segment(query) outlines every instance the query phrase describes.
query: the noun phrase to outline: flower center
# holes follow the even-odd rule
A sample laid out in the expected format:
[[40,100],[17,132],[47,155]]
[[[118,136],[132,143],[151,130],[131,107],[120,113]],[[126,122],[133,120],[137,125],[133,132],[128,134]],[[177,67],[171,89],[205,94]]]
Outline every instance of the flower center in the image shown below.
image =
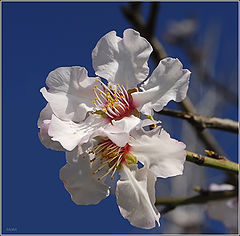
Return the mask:
[[128,143],[123,147],[119,147],[110,140],[105,140],[94,147],[92,151],[90,153],[96,154],[95,155],[95,157],[89,162],[93,162],[95,161],[100,163],[98,167],[98,168],[92,173],[95,174],[99,172],[105,168],[106,169],[102,176],[97,178],[99,179],[97,180],[101,180],[106,176],[112,171],[111,177],[113,180],[115,172],[121,168],[122,163],[131,164],[136,164],[137,160],[135,156],[134,156],[129,152],[131,147]]
[[103,90],[100,89],[96,84],[92,91],[95,93],[95,99],[93,102],[95,105],[97,109],[97,114],[102,115],[100,114],[105,114],[110,121],[113,120],[119,120],[126,116],[130,116],[130,115],[135,113],[136,109],[135,110],[135,106],[133,103],[131,94],[127,92],[127,91],[122,84],[121,87],[118,83],[115,87],[114,89],[112,85],[106,86],[101,80],[97,79],[97,81],[101,83]]

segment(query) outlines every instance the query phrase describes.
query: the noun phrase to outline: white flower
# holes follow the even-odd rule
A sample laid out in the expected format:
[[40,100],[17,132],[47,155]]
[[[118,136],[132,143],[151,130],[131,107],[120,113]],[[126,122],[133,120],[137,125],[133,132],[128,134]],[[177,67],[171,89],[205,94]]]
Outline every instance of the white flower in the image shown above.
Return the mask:
[[[76,148],[71,152],[66,153],[67,164],[60,170],[60,177],[63,182],[65,187],[71,195],[73,201],[77,204],[85,205],[92,204],[96,204],[109,195],[109,188],[106,184],[107,175],[113,177],[116,171],[120,170],[120,180],[117,181],[116,194],[117,201],[121,214],[134,226],[147,229],[155,227],[155,221],[160,226],[159,221],[160,215],[155,206],[155,182],[157,177],[161,177],[165,178],[182,174],[183,170],[183,165],[186,157],[185,148],[185,144],[170,138],[169,134],[160,127],[156,128],[151,131],[145,131],[142,127],[153,123],[149,120],[144,120],[136,127],[131,131],[129,142],[123,147],[119,147],[107,137],[101,136],[95,137],[93,147],[88,143],[80,150]],[[141,169],[138,169],[138,161],[144,165]]]
[[[234,198],[219,200],[215,201],[211,201],[207,203],[207,210],[209,217],[220,221],[223,222],[226,227],[231,228],[237,228],[237,222],[238,206],[238,202],[237,197],[232,197]],[[236,188],[232,185],[228,184],[222,184],[220,185],[213,183],[209,186],[209,191],[222,191],[233,190]]]
[[[147,61],[152,51],[152,47],[147,40],[141,37],[139,33],[131,29],[126,29],[123,34],[123,38],[116,36],[116,31],[111,31],[101,38],[92,52],[92,60],[96,75],[105,79],[109,82],[105,85],[100,78],[88,77],[88,73],[86,69],[78,66],[58,68],[50,73],[45,82],[50,89],[42,88],[41,91],[48,104],[41,113],[38,125],[40,129],[40,138],[46,147],[54,149],[59,149],[63,148],[69,151],[73,150],[76,146],[85,143],[94,136],[94,132],[106,132],[111,133],[115,137],[123,125],[126,129],[121,131],[122,135],[121,142],[115,143],[120,146],[124,146],[129,141],[129,133],[140,121],[136,116],[141,112],[147,115],[152,115],[154,110],[159,111],[171,100],[179,102],[185,98],[188,87],[190,73],[187,69],[182,69],[182,64],[178,59],[166,58],[162,60],[149,78],[140,86],[141,92],[137,91],[136,86],[147,78],[149,71]],[[108,137],[114,142],[113,137]]]

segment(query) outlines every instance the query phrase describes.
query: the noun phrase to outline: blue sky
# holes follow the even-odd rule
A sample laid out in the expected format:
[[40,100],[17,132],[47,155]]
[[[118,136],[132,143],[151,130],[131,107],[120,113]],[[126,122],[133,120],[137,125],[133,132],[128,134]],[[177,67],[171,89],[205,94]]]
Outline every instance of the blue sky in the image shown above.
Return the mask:
[[[40,142],[38,138],[37,120],[40,112],[46,103],[39,91],[45,84],[45,80],[49,72],[60,66],[69,66],[78,65],[86,67],[90,76],[94,76],[91,60],[91,53],[97,42],[105,33],[115,29],[120,37],[123,31],[130,26],[119,8],[127,3],[98,3],[94,2],[84,3],[63,3],[27,3],[4,3],[2,5],[2,59],[2,126],[3,130],[2,189],[3,222],[2,227],[3,233],[13,233],[9,229],[13,228],[15,233],[161,233],[164,226],[164,217],[161,218],[162,227],[149,230],[142,230],[131,226],[128,221],[123,219],[118,209],[114,196],[110,196],[97,205],[89,206],[77,206],[71,200],[58,176],[59,169],[65,164],[64,153],[48,150]],[[215,67],[216,73],[224,73],[223,83],[228,83],[227,77],[231,73],[235,73],[236,79],[233,83],[237,87],[237,40],[238,36],[237,27],[238,3],[177,3],[171,2],[162,4],[158,20],[157,36],[161,38],[169,20],[182,20],[190,13],[195,13],[200,23],[199,32],[203,34],[210,23],[216,23],[221,25],[221,34]],[[235,134],[230,134],[215,132],[226,153],[232,160],[237,161],[237,139]],[[169,55],[180,58],[186,68],[191,68],[189,61],[180,50],[163,42]],[[224,117],[237,120],[237,106],[229,105],[220,113]],[[217,233],[226,232],[224,226],[213,221]],[[143,6],[145,15],[150,5],[144,2]],[[150,62],[151,71],[154,67]],[[190,90],[190,94],[195,92]]]

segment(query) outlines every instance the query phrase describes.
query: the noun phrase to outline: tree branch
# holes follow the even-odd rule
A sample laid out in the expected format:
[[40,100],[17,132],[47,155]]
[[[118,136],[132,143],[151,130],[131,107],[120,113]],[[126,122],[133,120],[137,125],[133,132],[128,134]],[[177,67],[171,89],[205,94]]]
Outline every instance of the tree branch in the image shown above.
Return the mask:
[[[191,152],[186,150],[187,155],[186,158],[187,161],[194,163],[198,165],[222,170],[230,172],[234,174],[238,174],[239,170],[239,164],[236,163],[229,160],[225,157],[224,156],[216,155],[211,157],[205,156]],[[206,151],[207,153],[210,151]]]
[[149,37],[152,37],[154,35],[156,26],[157,24],[157,19],[159,7],[159,2],[153,2],[151,5],[151,7],[148,20],[146,26],[146,27],[148,31]]
[[209,128],[218,129],[235,133],[238,133],[239,129],[239,123],[235,121],[229,119],[225,119],[214,117],[207,117],[189,113],[181,111],[172,110],[168,109],[164,109],[161,111],[156,113],[164,115],[166,115],[179,118],[184,119],[188,121],[193,125],[201,129]]
[[166,197],[159,198],[161,197],[157,198],[156,199],[155,205],[166,205],[166,207],[161,210],[160,213],[163,214],[164,214],[172,210],[178,206],[193,204],[201,204],[205,203],[209,201],[213,201],[226,199],[230,198],[235,197],[239,194],[238,193],[236,190],[227,190],[225,191],[205,191],[202,193],[198,195],[189,197],[173,198],[164,198]]

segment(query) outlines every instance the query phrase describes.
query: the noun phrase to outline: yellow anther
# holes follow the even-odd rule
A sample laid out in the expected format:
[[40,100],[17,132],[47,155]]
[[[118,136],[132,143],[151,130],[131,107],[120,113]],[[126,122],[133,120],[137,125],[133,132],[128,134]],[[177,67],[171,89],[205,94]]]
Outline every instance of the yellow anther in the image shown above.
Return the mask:
[[94,88],[97,88],[97,85],[95,85]]
[[118,83],[117,86],[120,86]]
[[110,89],[112,89],[112,85],[110,85]]
[[99,82],[99,80],[100,79],[96,78],[96,81]]
[[91,102],[95,103],[94,104],[96,103],[95,100]]
[[95,91],[95,88],[93,88],[92,91]]
[[124,155],[125,161],[126,159],[127,164],[136,164],[137,162],[137,158],[133,155],[131,153],[127,153]]
[[99,91],[99,95],[101,95],[103,93]]
[[119,91],[118,89],[118,93],[121,93],[120,89]]
[[104,110],[102,111],[106,113],[107,112],[106,108],[101,109]]

